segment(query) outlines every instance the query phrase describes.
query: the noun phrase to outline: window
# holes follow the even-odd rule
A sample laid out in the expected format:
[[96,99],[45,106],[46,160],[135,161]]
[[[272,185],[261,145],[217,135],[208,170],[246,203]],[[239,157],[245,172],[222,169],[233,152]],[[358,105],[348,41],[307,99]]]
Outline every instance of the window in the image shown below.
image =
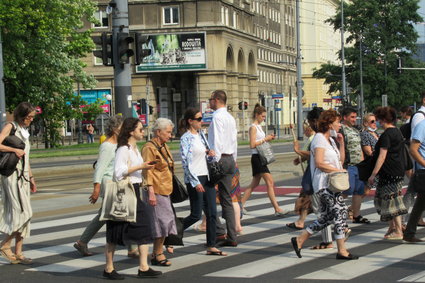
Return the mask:
[[104,28],[109,26],[109,19],[108,14],[104,11],[100,10],[96,12],[95,11],[94,17],[101,23],[93,25],[96,28]]
[[237,14],[234,10],[233,15],[233,28],[237,28],[237,21],[238,19]]
[[179,23],[179,11],[178,7],[164,7],[163,12],[164,25],[168,25],[177,24]]
[[227,27],[229,24],[229,9],[226,7],[222,6],[221,9],[221,20],[222,24],[226,25]]

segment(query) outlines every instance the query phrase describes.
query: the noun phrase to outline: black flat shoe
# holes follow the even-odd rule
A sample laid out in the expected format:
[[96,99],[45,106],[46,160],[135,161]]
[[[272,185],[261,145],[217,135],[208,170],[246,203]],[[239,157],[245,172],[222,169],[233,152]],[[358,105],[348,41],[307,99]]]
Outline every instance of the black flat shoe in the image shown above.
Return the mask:
[[146,271],[143,271],[139,269],[138,271],[138,275],[136,276],[143,278],[150,277],[148,278],[157,277],[163,274],[162,273],[161,271],[156,271],[150,268]]
[[336,255],[336,259],[343,260],[355,260],[359,259],[359,256],[354,255],[353,256],[350,252],[348,256],[344,256],[338,253]]
[[299,257],[297,258],[302,258],[301,251],[300,247],[299,249],[298,246],[296,237],[292,237],[294,238],[291,238],[291,242],[294,250],[296,254]]
[[111,280],[123,280],[124,278],[124,276],[116,272],[116,270],[113,270],[113,271],[109,273],[104,270],[103,273],[103,277],[104,277]]

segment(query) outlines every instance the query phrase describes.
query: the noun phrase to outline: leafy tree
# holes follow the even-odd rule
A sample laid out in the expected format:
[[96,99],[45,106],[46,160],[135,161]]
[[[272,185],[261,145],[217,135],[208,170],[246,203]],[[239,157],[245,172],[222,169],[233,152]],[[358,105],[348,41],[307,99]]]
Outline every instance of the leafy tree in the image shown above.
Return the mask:
[[43,111],[41,117],[45,126],[45,139],[46,147],[53,147],[59,144],[59,135],[58,131],[63,125],[64,119],[81,118],[80,105],[84,104],[81,98],[74,94],[74,83],[78,82],[84,88],[94,87],[95,81],[93,77],[85,73],[83,69],[85,65],[80,59],[93,49],[94,45],[90,37],[90,30],[81,30],[84,18],[91,22],[96,22],[93,16],[96,9],[95,2],[90,0],[2,0],[0,4],[0,26],[2,35],[4,64],[4,74],[7,111],[13,111],[17,104],[23,101],[28,101],[41,107]]
[[[363,61],[363,79],[365,104],[369,111],[381,104],[381,98],[383,94],[388,94],[388,104],[396,108],[406,105],[412,105],[414,101],[419,101],[419,95],[425,88],[424,71],[398,71],[399,57],[404,60],[403,67],[425,67],[424,63],[413,60],[411,55],[416,51],[417,34],[412,23],[423,21],[417,12],[418,8],[418,0],[353,0],[344,5],[344,28],[347,33],[346,43],[350,47],[345,47],[346,72],[347,82],[355,91],[350,95],[354,102],[360,92],[360,53]],[[330,84],[329,92],[333,93],[342,90],[341,78],[336,76],[341,74],[341,67],[328,63],[315,70],[313,76],[317,78],[325,78],[325,83]],[[341,11],[338,7],[337,15],[325,21],[333,26],[335,31],[339,30],[341,26]],[[362,50],[360,51],[360,40],[362,44]],[[338,52],[339,58],[341,58],[341,52]]]

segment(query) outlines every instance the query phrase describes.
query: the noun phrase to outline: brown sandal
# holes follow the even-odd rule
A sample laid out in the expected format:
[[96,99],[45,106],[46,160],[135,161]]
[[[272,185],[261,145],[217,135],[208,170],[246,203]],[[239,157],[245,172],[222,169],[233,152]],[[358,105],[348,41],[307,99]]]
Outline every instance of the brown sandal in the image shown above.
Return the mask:
[[[10,247],[8,248],[0,248],[0,254],[12,264],[17,264],[21,262],[17,259],[17,258],[15,254],[12,252]],[[8,251],[10,252],[5,252]]]
[[33,262],[34,261],[30,258],[25,257],[23,254],[19,254],[21,255],[15,255],[17,260],[19,261],[19,264],[26,265],[31,265]]

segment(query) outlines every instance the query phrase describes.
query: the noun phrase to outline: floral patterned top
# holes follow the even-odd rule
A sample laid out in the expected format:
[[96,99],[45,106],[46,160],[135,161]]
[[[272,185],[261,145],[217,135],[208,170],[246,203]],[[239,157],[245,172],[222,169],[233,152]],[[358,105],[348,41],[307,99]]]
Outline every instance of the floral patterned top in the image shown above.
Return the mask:
[[[375,146],[378,140],[378,139],[375,138],[369,131],[365,130],[360,133],[361,141],[361,146],[371,146],[373,152],[374,150],[375,152]],[[378,136],[379,139],[379,134],[376,133]]]

